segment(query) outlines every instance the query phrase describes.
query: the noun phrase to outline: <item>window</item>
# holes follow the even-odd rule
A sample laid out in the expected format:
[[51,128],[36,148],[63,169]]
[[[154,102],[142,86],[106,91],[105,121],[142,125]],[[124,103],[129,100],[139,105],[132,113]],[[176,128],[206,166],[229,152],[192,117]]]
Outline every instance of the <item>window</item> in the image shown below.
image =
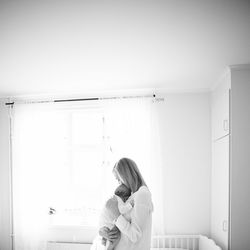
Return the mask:
[[[122,157],[132,158],[138,165],[152,193],[153,201],[155,205],[154,218],[159,218],[153,223],[157,229],[161,227],[163,210],[162,176],[160,154],[159,132],[152,106],[152,101],[136,99],[137,100],[121,100],[75,104],[67,103],[66,105],[50,104],[15,105],[13,111],[12,127],[13,193],[13,217],[15,236],[15,246],[19,245],[26,249],[35,249],[39,246],[45,246],[48,240],[75,241],[75,232],[95,231],[98,223],[100,211],[105,201],[113,192],[118,183],[112,174],[112,170],[115,162]],[[81,241],[89,240],[89,233],[82,233]]]
[[[66,166],[66,175],[58,175],[57,179],[64,179],[63,186],[68,186],[67,191],[63,188],[57,192],[53,198],[54,202],[56,199],[58,203],[54,205],[56,210],[55,214],[52,216],[51,223],[54,225],[97,225],[99,212],[103,204],[103,198],[105,195],[105,191],[107,184],[104,177],[107,170],[106,151],[105,119],[103,112],[99,109],[90,109],[92,110],[71,111],[65,114],[67,122],[65,134],[65,147],[61,153],[67,157]],[[60,198],[64,197],[62,201],[56,198],[56,194]],[[61,194],[62,189],[65,191]]]
[[[150,113],[144,103],[140,102],[117,102],[94,105],[71,106],[61,107],[50,105],[30,105],[16,106],[14,112],[14,123],[13,130],[14,134],[13,149],[13,174],[15,211],[17,216],[15,222],[25,227],[25,230],[30,231],[35,221],[41,225],[48,221],[49,225],[64,225],[97,226],[100,211],[106,199],[113,193],[117,183],[112,174],[113,165],[118,159],[125,156],[131,158],[137,162],[145,178],[149,177],[148,167],[150,163],[150,145],[149,141],[150,133]],[[23,219],[19,222],[18,214],[23,214]]]

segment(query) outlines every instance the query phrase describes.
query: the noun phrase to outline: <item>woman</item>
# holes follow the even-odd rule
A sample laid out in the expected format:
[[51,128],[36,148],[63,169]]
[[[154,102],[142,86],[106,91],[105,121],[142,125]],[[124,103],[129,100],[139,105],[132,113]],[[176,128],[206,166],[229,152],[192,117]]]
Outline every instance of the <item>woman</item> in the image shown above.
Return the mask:
[[113,171],[114,174],[119,183],[126,185],[131,191],[132,195],[129,197],[128,201],[133,202],[134,205],[129,215],[126,216],[120,215],[114,220],[114,223],[117,228],[117,230],[106,231],[103,229],[100,230],[100,235],[105,238],[112,241],[119,237],[121,237],[119,242],[115,248],[115,250],[150,250],[151,237],[152,217],[153,205],[151,199],[151,194],[136,164],[133,160],[126,158],[121,158],[115,165]]

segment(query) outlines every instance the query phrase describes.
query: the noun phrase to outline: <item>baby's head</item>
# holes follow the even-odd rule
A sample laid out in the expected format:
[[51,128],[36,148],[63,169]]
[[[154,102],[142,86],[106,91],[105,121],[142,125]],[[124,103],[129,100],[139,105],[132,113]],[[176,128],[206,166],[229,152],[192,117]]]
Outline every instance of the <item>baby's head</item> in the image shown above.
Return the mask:
[[131,191],[126,185],[122,184],[118,186],[115,191],[115,195],[119,196],[123,201],[124,202],[130,197],[131,193]]
[[130,197],[131,193],[130,189],[128,188],[123,184],[121,184],[116,188],[115,193],[111,198],[106,201],[104,208],[102,212],[102,215],[100,219],[100,226],[108,226],[112,227],[113,225],[112,223],[114,219],[116,219],[120,214],[120,212],[118,206],[118,201],[116,196],[119,196],[124,202]]

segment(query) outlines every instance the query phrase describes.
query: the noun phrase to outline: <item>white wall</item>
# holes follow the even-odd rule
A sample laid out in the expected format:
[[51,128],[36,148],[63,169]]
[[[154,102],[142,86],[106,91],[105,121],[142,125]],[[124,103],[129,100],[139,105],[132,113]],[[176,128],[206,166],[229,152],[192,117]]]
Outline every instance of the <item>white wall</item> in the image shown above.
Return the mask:
[[250,187],[250,183],[249,179],[250,175],[250,169],[249,165],[250,161],[250,135],[249,131],[250,125],[250,64],[247,68],[232,68],[231,75],[232,83],[231,96],[232,120],[231,118],[232,125],[231,168],[231,242],[231,250],[248,250],[250,245],[250,239],[249,235],[250,225],[250,218],[249,214],[250,208],[250,197],[249,193]]
[[209,93],[188,93],[184,94],[167,94],[161,110],[161,122],[164,172],[165,200],[165,221],[167,233],[176,234],[210,234],[210,182],[211,160],[211,143],[210,120],[210,104]]
[[9,203],[10,205],[10,198],[9,194],[10,189],[9,174],[9,127],[8,115],[8,111],[6,107],[2,101],[4,100],[0,100],[0,250],[11,250],[10,231],[10,208]]

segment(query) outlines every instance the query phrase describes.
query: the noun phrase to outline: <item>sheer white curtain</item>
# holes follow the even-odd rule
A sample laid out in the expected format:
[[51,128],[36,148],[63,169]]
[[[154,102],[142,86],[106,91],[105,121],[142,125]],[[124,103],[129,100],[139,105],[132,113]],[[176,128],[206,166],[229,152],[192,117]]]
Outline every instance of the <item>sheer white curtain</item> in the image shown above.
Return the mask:
[[165,215],[164,203],[166,199],[164,191],[164,176],[163,167],[164,169],[163,161],[163,157],[161,140],[163,131],[161,131],[160,120],[160,114],[161,107],[163,103],[162,100],[154,99],[151,108],[151,140],[150,144],[151,146],[151,151],[150,155],[151,159],[150,170],[150,178],[149,178],[152,189],[154,207],[153,222],[153,226],[152,231],[153,235],[164,235],[166,232],[165,222],[166,224],[164,213]]
[[[155,210],[153,214],[153,234],[164,234],[164,228],[163,179],[162,170],[160,134],[158,123],[158,103],[149,98],[126,99],[94,102],[84,104],[32,104],[14,105],[13,113],[13,191],[15,250],[42,250],[46,249],[48,229],[51,225],[51,216],[48,215],[50,206],[66,214],[69,221],[69,208],[78,210],[70,218],[78,221],[77,226],[87,224],[86,218],[90,218],[91,213],[87,213],[85,209],[99,209],[107,196],[112,194],[116,183],[112,173],[113,164],[121,157],[128,157],[133,159],[138,165],[151,191]],[[86,153],[83,148],[94,150]],[[90,141],[90,144],[86,146],[86,141]],[[88,190],[92,190],[91,197]],[[65,223],[65,215],[62,223]],[[99,219],[93,217],[93,221]],[[100,124],[99,128],[96,124]],[[94,145],[91,141],[95,141]]]
[[106,115],[108,142],[111,147],[109,159],[111,159],[112,164],[123,157],[127,157],[133,159],[137,164],[144,177],[147,184],[151,192],[154,205],[153,222],[153,227],[152,231],[153,235],[162,235],[165,233],[164,206],[163,168],[161,147],[161,133],[159,124],[160,108],[163,103],[162,100],[149,98],[135,98],[137,99],[119,100],[115,100],[105,101],[103,104],[106,111]]
[[[56,126],[55,118],[48,105],[15,105],[13,112],[13,143],[13,206],[14,210],[13,212],[15,249],[19,250],[46,249],[46,234],[49,221],[48,212],[48,207],[51,206],[51,202],[55,189],[57,189],[59,184],[55,182],[59,165],[63,166],[63,155],[59,154],[60,148],[57,147],[61,143],[53,139],[59,134],[55,132],[61,129],[61,126]],[[58,140],[62,139],[58,136]]]

